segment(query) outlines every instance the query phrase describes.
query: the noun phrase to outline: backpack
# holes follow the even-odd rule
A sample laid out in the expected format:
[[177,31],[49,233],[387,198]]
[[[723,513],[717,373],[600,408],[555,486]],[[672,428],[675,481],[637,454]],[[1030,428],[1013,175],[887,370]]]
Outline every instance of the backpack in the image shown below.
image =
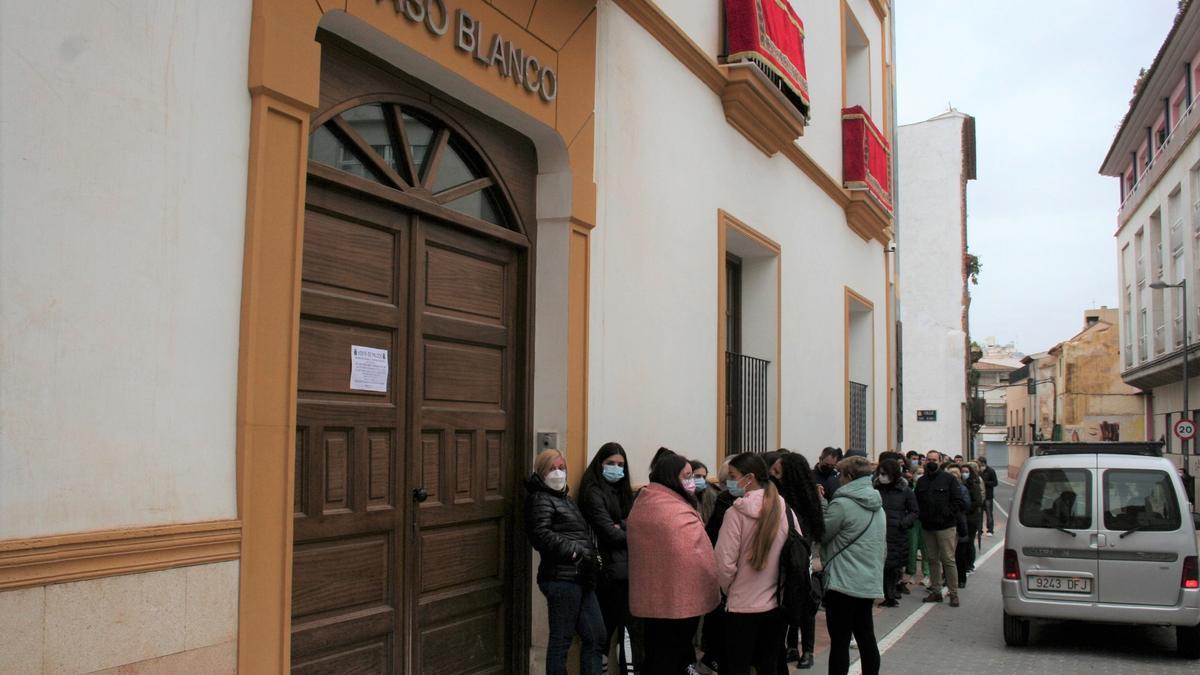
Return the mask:
[[811,549],[808,541],[796,530],[791,509],[785,508],[788,525],[788,531],[780,556],[779,575],[776,598],[782,613],[790,625],[800,625],[801,620],[814,613],[820,602],[819,597],[814,597],[811,570]]

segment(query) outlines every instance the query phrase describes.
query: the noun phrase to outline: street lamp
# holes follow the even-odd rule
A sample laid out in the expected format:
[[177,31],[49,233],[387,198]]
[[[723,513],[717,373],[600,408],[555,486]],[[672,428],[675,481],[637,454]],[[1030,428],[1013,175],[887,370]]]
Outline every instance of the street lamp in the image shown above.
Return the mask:
[[1158,290],[1170,288],[1179,288],[1182,292],[1182,305],[1183,357],[1183,419],[1190,418],[1188,391],[1189,372],[1188,367],[1188,350],[1189,344],[1187,322],[1188,311],[1186,287],[1186,278],[1175,284],[1168,284],[1162,281],[1156,281],[1149,284],[1150,288]]

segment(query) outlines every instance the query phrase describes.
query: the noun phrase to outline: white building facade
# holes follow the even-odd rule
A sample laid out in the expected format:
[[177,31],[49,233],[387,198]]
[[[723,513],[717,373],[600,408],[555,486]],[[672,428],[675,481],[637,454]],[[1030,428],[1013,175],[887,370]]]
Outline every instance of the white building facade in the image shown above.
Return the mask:
[[653,451],[663,445],[713,465],[734,452],[791,448],[813,457],[826,445],[876,453],[896,447],[895,291],[891,192],[894,115],[891,6],[886,0],[801,0],[767,3],[783,32],[765,35],[792,57],[768,69],[759,55],[726,58],[724,26],[762,3],[727,0],[367,0],[347,3],[240,0],[185,4],[143,0],[121,4],[0,3],[0,668],[3,673],[88,672],[133,665],[169,672],[377,671],[382,672],[540,672],[546,621],[520,519],[521,485],[542,446],[564,450],[574,483],[601,443],[618,440],[629,451],[632,477],[643,483]]
[[[1117,217],[1116,243],[1120,309],[1121,355],[1124,381],[1148,393],[1146,431],[1148,439],[1165,441],[1167,452],[1194,476],[1200,475],[1194,444],[1180,441],[1171,432],[1174,422],[1186,415],[1195,420],[1200,401],[1200,386],[1189,382],[1189,411],[1184,410],[1182,363],[1185,341],[1189,346],[1189,364],[1194,372],[1200,365],[1194,338],[1200,315],[1196,282],[1200,279],[1200,117],[1196,110],[1197,84],[1200,80],[1200,6],[1192,2],[1181,11],[1154,62],[1139,83],[1136,94],[1103,163],[1100,173],[1118,178],[1121,199]],[[1158,283],[1176,288],[1151,288]],[[1184,336],[1185,317],[1189,338]]]
[[974,117],[952,110],[928,120],[899,127],[899,206],[903,224],[899,231],[902,344],[903,447],[907,450],[937,450],[952,455],[969,453],[968,385],[969,353],[967,270],[967,182],[975,178]]

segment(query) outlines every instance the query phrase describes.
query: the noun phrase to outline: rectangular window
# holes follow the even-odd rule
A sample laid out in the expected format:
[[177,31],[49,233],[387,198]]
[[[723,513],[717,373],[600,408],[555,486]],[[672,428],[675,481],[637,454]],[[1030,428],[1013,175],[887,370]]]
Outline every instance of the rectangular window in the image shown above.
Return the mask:
[[985,409],[985,418],[984,422],[986,426],[1000,426],[1004,425],[1006,413],[1006,408],[1002,405],[988,405]]
[[1106,529],[1124,531],[1176,531],[1182,526],[1182,518],[1174,486],[1167,473],[1155,470],[1108,469],[1104,474],[1104,524]]
[[1092,525],[1092,472],[1085,469],[1037,469],[1030,472],[1026,479],[1019,512],[1020,521],[1024,526],[1038,528],[1089,529]]
[[867,450],[867,385],[855,382],[850,382],[850,441],[848,450]]
[[1148,359],[1147,344],[1148,318],[1147,311],[1144,307],[1139,314],[1138,337],[1138,348],[1139,362]]

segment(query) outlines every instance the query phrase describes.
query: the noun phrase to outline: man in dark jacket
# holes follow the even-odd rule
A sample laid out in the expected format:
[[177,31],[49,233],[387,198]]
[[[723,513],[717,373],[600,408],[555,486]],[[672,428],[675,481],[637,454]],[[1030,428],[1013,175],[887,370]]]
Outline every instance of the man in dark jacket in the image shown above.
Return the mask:
[[822,452],[814,472],[817,483],[823,490],[823,497],[827,500],[832,499],[840,484],[840,476],[836,469],[839,451],[832,447],[825,447]]
[[993,514],[994,498],[994,491],[998,483],[998,477],[995,470],[988,466],[986,457],[980,456],[977,461],[981,469],[981,476],[984,487],[984,512],[986,519],[986,531],[988,536],[994,536],[994,518]]
[[958,586],[958,573],[955,557],[957,542],[957,526],[960,514],[964,513],[966,505],[960,490],[959,481],[940,467],[944,457],[937,451],[929,451],[924,474],[918,481],[915,490],[919,510],[925,549],[930,558],[930,588],[924,602],[941,602],[943,598],[941,591],[944,571],[949,590],[950,606],[959,607]]

